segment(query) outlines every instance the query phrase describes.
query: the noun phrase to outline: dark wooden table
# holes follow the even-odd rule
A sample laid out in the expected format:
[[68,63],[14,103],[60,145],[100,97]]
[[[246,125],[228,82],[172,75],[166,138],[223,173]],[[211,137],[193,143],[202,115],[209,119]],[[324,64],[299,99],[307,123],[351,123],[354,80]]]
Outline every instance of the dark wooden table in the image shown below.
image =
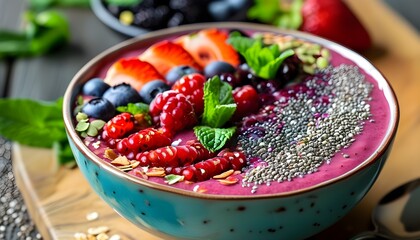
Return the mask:
[[[77,71],[89,60],[107,48],[126,39],[126,37],[111,30],[99,21],[93,14],[89,8],[72,8],[60,9],[69,19],[71,28],[71,38],[69,44],[54,52],[44,56],[32,58],[0,60],[0,91],[1,97],[22,98],[28,98],[42,100],[54,100],[63,95],[68,84]],[[0,0],[0,29],[20,30],[22,27],[22,14],[27,8],[27,2],[24,0]],[[406,11],[412,9],[420,9],[420,1],[416,0],[406,0],[403,4],[415,4],[410,8],[403,8],[401,1],[395,0],[384,0],[384,2],[391,3],[391,6],[395,6],[397,10]],[[0,163],[10,159],[10,144],[0,137]],[[419,25],[420,19],[410,16],[409,20],[414,21],[414,25]],[[0,166],[0,174],[10,174],[6,171],[1,171],[4,164]],[[2,230],[0,225],[0,239],[2,239]]]

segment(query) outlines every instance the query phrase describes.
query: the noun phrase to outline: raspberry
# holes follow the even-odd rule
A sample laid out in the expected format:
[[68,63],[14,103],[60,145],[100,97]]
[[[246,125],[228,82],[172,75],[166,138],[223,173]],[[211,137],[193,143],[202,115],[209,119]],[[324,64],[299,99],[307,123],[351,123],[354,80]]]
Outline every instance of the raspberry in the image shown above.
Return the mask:
[[114,139],[122,138],[124,135],[133,130],[134,126],[134,119],[133,119],[131,114],[127,113],[122,113],[115,116],[105,124],[103,128],[103,132],[102,136],[103,136],[105,140],[108,140],[109,138]]
[[249,85],[244,85],[246,86],[239,87],[234,89],[233,93],[233,97],[236,104],[237,104],[237,108],[233,117],[234,120],[240,120],[245,116],[249,115],[249,114],[257,112],[260,106],[258,94],[255,89],[251,86]]
[[150,105],[150,113],[155,123],[158,123],[168,134],[168,136],[173,136],[177,132],[183,129],[193,126],[197,123],[197,118],[194,112],[193,106],[182,93],[179,93],[173,90],[170,90],[163,93],[158,94],[155,98]]
[[134,158],[138,152],[141,152],[154,149],[165,146],[169,146],[171,143],[171,139],[166,136],[160,131],[156,129],[152,128],[146,128],[130,135],[127,137],[120,140],[116,145],[118,152],[125,155],[130,154],[130,159],[134,159]]
[[180,93],[184,94],[189,101],[193,104],[194,110],[197,116],[200,116],[203,112],[204,109],[203,90],[206,79],[203,75],[196,73],[192,73],[194,74],[189,74],[182,77],[177,81],[176,81],[172,87],[172,89]]

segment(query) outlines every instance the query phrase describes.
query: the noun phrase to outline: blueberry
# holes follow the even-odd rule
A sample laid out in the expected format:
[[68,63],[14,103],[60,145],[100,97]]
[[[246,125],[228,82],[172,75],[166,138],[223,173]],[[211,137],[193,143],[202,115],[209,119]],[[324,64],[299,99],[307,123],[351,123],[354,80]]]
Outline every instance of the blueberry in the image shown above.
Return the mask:
[[81,111],[88,115],[88,116],[106,121],[110,120],[115,114],[115,108],[112,103],[107,100],[103,98],[93,98],[83,106]]
[[128,84],[124,83],[122,83],[111,87],[103,94],[103,98],[107,99],[109,101],[116,107],[121,106],[125,106],[129,103],[134,103],[141,102],[141,98],[137,91]]
[[226,1],[212,1],[208,6],[208,10],[210,14],[215,21],[223,21],[229,19],[229,18],[233,13],[233,7]]
[[186,65],[179,65],[181,66],[174,67],[167,73],[166,78],[166,79],[169,85],[173,85],[177,80],[186,75],[194,73],[198,73],[198,69],[197,71],[196,69]]
[[161,93],[170,89],[170,86],[167,84],[162,80],[154,80],[145,84],[141,89],[139,93],[141,97],[145,103],[150,104],[154,98],[155,98],[158,93]]
[[233,73],[235,72],[235,68],[230,64],[226,62],[222,61],[214,61],[210,63],[204,68],[204,73],[207,78],[224,73]]
[[82,92],[84,95],[88,95],[97,97],[101,97],[103,94],[110,86],[106,83],[100,78],[94,78],[89,80],[83,85]]
[[227,0],[228,4],[234,9],[237,10],[243,9],[248,4],[248,0]]

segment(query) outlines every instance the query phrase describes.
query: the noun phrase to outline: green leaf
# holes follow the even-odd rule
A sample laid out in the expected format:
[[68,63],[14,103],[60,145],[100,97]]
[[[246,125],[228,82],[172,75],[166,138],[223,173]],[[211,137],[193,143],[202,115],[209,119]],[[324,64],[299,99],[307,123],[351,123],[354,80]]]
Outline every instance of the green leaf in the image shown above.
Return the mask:
[[114,4],[120,6],[132,6],[140,3],[141,2],[143,1],[141,0],[107,0],[105,1],[109,4]]
[[116,110],[120,112],[126,112],[130,113],[134,115],[137,114],[148,113],[149,111],[149,105],[148,105],[144,103],[138,102],[140,103],[128,103],[128,105],[126,106],[118,106]]
[[265,79],[271,79],[275,77],[277,73],[278,69],[284,60],[294,54],[293,50],[289,49],[281,53],[277,44],[270,45],[268,46],[264,46],[261,39],[254,39],[250,40],[250,38],[236,35],[233,35],[233,38],[228,40],[232,45],[245,59],[247,63],[254,72],[258,76]]
[[280,66],[285,59],[293,55],[294,55],[294,51],[290,49],[289,49],[279,54],[281,55],[265,64],[259,69],[258,74],[259,76],[266,79],[270,79],[275,77]]
[[62,140],[64,141],[57,141],[53,143],[53,150],[55,154],[59,164],[62,165],[74,162],[74,157],[70,146],[67,140]]
[[204,111],[202,121],[203,125],[214,127],[221,127],[231,118],[234,113],[236,109],[236,105],[233,98],[231,86],[227,83],[220,80],[220,79],[217,75],[206,82],[204,86]]
[[224,128],[213,128],[206,126],[198,126],[194,127],[194,132],[198,139],[205,148],[212,152],[218,151],[219,150],[224,147],[227,141],[234,135],[236,131],[236,127]]
[[272,23],[276,18],[279,12],[279,0],[255,0],[253,6],[248,10],[247,14],[248,18],[253,19],[251,20],[255,19],[265,23]]
[[271,24],[277,26],[281,28],[290,29],[297,29],[301,26],[302,22],[302,16],[301,11],[303,4],[303,0],[280,1],[278,0],[255,0],[253,6],[248,10],[247,15],[251,20],[257,20],[264,23]]
[[252,46],[257,40],[258,39],[251,38],[247,38],[242,36],[239,32],[235,31],[235,32],[230,33],[229,37],[227,41],[229,44],[233,45],[238,52],[244,52]]
[[26,99],[0,99],[0,134],[9,139],[20,143],[26,145],[38,147],[52,147],[54,142],[59,141],[67,140],[62,113],[62,99],[60,99],[55,102],[42,102]]
[[170,174],[165,176],[166,182],[167,184],[171,185],[184,180],[184,176],[180,175]]

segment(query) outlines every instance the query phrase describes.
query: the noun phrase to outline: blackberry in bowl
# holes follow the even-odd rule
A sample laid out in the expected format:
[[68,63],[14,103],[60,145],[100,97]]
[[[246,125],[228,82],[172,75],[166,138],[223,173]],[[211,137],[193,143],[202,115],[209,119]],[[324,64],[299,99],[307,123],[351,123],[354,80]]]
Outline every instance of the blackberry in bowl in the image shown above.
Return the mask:
[[135,0],[122,2],[107,0],[91,0],[91,7],[95,15],[105,24],[114,30],[128,36],[136,36],[150,31],[194,23],[207,22],[236,21],[247,21],[247,11],[252,5],[254,1],[248,0],[202,0],[198,1],[194,0]]
[[[65,95],[63,112],[69,140],[80,169],[96,193],[122,216],[142,228],[164,238],[199,239],[303,239],[313,235],[332,225],[353,208],[369,190],[385,163],[397,130],[399,115],[398,103],[391,87],[379,71],[360,55],[338,44],[302,32],[280,30],[269,26],[241,23],[219,23],[191,25],[149,33],[135,39],[128,40],[106,51],[89,62],[73,78]],[[91,79],[99,78],[112,87],[124,83],[138,91],[159,79],[164,82],[170,70],[187,65],[197,71],[180,73],[178,79],[168,85],[171,89],[165,90],[156,83],[156,95],[149,105],[141,100],[116,107],[112,118],[99,127],[96,135],[84,132],[76,127],[82,120],[85,124],[100,120],[102,116],[92,117],[80,107],[97,97],[83,94],[83,85]],[[217,75],[205,77],[204,70],[206,66],[216,61],[229,63],[234,69],[212,71]],[[257,88],[264,81],[277,83],[275,88]],[[286,40],[294,43],[283,49],[277,42]],[[302,53],[314,55],[315,62],[307,62]],[[226,74],[232,74],[236,81],[222,80]],[[286,68],[293,69],[294,73],[284,77]],[[245,36],[236,34],[232,29],[239,29]],[[266,60],[252,61],[256,58]]]

